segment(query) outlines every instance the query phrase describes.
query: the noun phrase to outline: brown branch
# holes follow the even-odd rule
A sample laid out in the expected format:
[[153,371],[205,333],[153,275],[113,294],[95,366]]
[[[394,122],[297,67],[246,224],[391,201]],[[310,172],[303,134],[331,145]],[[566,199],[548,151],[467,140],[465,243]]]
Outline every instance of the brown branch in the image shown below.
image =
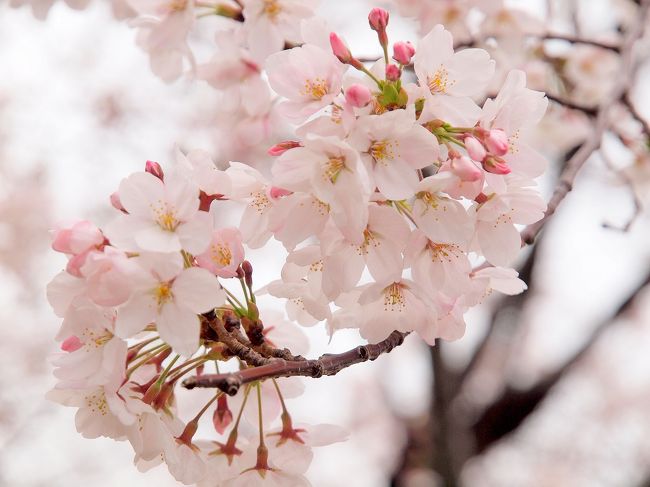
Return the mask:
[[614,225],[606,222],[602,224],[604,228],[621,231],[622,232],[628,232],[633,224],[642,212],[643,210],[643,206],[641,201],[635,190],[633,181],[625,171],[617,169],[606,153],[601,150],[600,154],[607,167],[618,176],[621,180],[629,189],[632,196],[634,209],[633,213],[625,224],[621,226]]
[[230,395],[235,395],[242,385],[255,381],[281,377],[301,376],[316,378],[326,375],[333,375],[352,365],[369,360],[373,360],[401,345],[408,333],[394,331],[388,338],[376,344],[363,345],[339,354],[326,354],[314,360],[307,360],[289,361],[279,358],[265,359],[265,363],[259,366],[231,373],[203,375],[199,377],[191,377],[183,381],[183,386],[189,389],[197,387],[208,388],[218,388]]
[[571,101],[559,96],[546,93],[546,97],[550,100],[566,108],[582,112],[583,113],[590,117],[596,117],[598,112],[598,107],[594,106],[588,106],[579,104]]
[[650,2],[649,0],[642,0],[638,15],[638,20],[626,36],[621,52],[622,62],[621,78],[612,91],[609,97],[599,104],[593,133],[580,147],[573,157],[569,160],[559,179],[559,183],[554,192],[548,204],[544,217],[539,221],[525,227],[521,234],[523,243],[532,244],[546,222],[555,212],[558,206],[572,189],[576,177],[581,168],[595,151],[599,149],[602,137],[609,125],[609,113],[612,106],[620,100],[629,89],[636,69],[633,49],[636,42],[642,35],[645,20]]
[[617,44],[604,43],[596,40],[583,38],[584,37],[561,34],[547,33],[547,34],[537,37],[541,40],[559,40],[568,42],[572,44],[581,44],[590,45],[599,48],[612,51],[618,53],[621,51],[621,46]]
[[640,294],[650,283],[650,271],[645,276],[611,315],[596,326],[587,340],[567,359],[551,373],[531,387],[525,390],[518,390],[508,387],[490,406],[485,409],[474,425],[473,429],[476,437],[478,453],[482,452],[492,444],[517,428],[541,403],[545,399],[552,388],[579,362],[591,351],[593,346],[611,326],[631,309]]
[[646,137],[650,139],[650,124],[638,111],[631,98],[631,95],[629,91],[626,91],[621,100],[623,104],[628,110],[634,119],[641,124],[644,133]]
[[269,364],[271,359],[267,358],[255,351],[250,346],[250,342],[247,341],[243,343],[230,333],[226,329],[222,321],[218,319],[209,321],[210,327],[215,331],[220,342],[226,345],[230,351],[234,355],[238,357],[249,365],[256,366],[261,366]]

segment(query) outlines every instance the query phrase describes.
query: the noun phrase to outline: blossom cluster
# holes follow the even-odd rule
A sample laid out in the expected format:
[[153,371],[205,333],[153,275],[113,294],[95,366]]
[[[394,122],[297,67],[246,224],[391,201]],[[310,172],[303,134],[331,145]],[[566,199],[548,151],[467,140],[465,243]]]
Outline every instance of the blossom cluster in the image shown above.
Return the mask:
[[[257,308],[256,294],[265,293],[285,300],[289,319],[307,327],[325,321],[330,334],[341,328],[355,328],[372,344],[384,340],[394,331],[415,332],[432,346],[438,338],[455,339],[464,334],[464,313],[493,290],[513,295],[526,289],[511,266],[522,245],[518,226],[541,220],[546,206],[533,180],[545,170],[545,160],[524,142],[525,132],[542,118],[548,102],[542,93],[527,89],[524,72],[512,71],[497,95],[477,104],[494,73],[495,63],[481,48],[454,51],[451,33],[438,24],[415,46],[408,42],[388,43],[388,12],[374,8],[368,18],[385,56],[369,67],[357,59],[339,36],[312,22],[302,22],[302,45],[279,51],[289,35],[283,32],[264,65],[270,87],[281,97],[279,112],[296,126],[294,139],[276,143],[268,152],[276,158],[268,177],[246,164],[232,161],[226,170],[218,169],[205,151],[177,152],[176,166],[164,172],[158,163],[148,162],[144,171],[125,178],[110,199],[117,216],[101,229],[84,220],[55,230],[53,248],[69,256],[67,267],[49,284],[48,298],[63,323],[58,336],[63,351],[55,360],[58,384],[48,396],[64,405],[77,407],[76,427],[86,438],[105,436],[130,442],[141,470],[165,461],[173,476],[186,484],[240,486],[262,482],[289,486],[310,485],[304,476],[315,447],[342,440],[346,435],[333,425],[295,426],[284,400],[300,388],[286,378],[248,383],[234,399],[218,391],[186,422],[180,418],[175,392],[182,376],[203,374],[206,366],[239,360],[238,368],[255,367],[257,358],[269,360],[302,351],[278,349],[291,324]],[[245,248],[261,248],[273,237],[284,245],[288,254],[280,277],[254,292],[252,264],[245,259]],[[239,202],[244,209],[239,227],[216,226],[223,201]],[[214,435],[226,434],[222,442],[196,440],[200,418],[213,409]],[[250,35],[255,36],[268,27],[260,23]],[[276,2],[259,2],[266,13]],[[294,2],[297,16],[305,4]]]

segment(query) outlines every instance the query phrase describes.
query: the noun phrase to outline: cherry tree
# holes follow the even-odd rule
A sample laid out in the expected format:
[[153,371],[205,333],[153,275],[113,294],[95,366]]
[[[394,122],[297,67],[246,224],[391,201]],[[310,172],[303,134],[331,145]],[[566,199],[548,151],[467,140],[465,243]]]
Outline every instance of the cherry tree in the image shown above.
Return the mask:
[[[62,323],[57,336],[62,351],[54,358],[56,385],[46,397],[76,409],[75,427],[86,438],[106,437],[131,444],[137,468],[144,471],[162,463],[179,483],[198,486],[312,485],[305,475],[317,448],[345,441],[349,433],[336,424],[305,424],[285,401],[301,394],[301,377],[314,379],[337,374],[358,363],[376,360],[416,336],[431,356],[434,384],[426,433],[407,427],[409,442],[393,475],[395,485],[418,485],[414,476],[434,473],[444,486],[474,481],[470,464],[521,425],[575,364],[585,358],[610,322],[628,312],[649,281],[643,279],[612,317],[554,371],[522,391],[506,385],[480,408],[462,401],[490,355],[498,356],[499,307],[522,308],[529,295],[542,230],[565,200],[583,166],[597,155],[630,191],[635,213],[621,225],[607,223],[610,232],[629,232],[642,212],[647,181],[649,127],[635,100],[650,1],[631,2],[618,10],[622,28],[604,40],[584,36],[578,14],[570,15],[570,31],[555,32],[552,25],[564,16],[548,1],[546,21],[499,2],[394,0],[395,12],[373,7],[366,21],[376,36],[378,57],[364,58],[318,14],[317,3],[305,0],[248,0],[240,2],[129,0],[111,2],[117,19],[128,19],[155,75],[170,83],[184,77],[209,84],[223,96],[219,137],[234,141],[238,160],[215,161],[209,151],[178,148],[169,164],[147,161],[143,171],[126,176],[107,200],[113,215],[98,226],[84,219],[54,229],[52,248],[68,257],[67,265],[48,285],[47,298]],[[454,367],[445,350],[466,334],[466,313],[485,306],[494,308],[491,325],[462,368]],[[356,329],[362,342],[347,351],[308,358],[302,327],[323,326],[330,338],[344,329]],[[257,282],[261,263],[248,256],[274,239],[284,247],[282,272],[273,281]],[[191,46],[192,33],[213,21],[215,57],[202,63]],[[420,28],[419,40],[394,39],[389,28],[397,14],[415,18]],[[176,401],[180,389],[212,390],[208,400],[195,403],[193,415],[185,416]],[[550,152],[566,153],[556,168],[535,147],[541,132]],[[285,304],[287,319],[261,306],[267,298]],[[52,2],[30,1],[36,15],[43,18]],[[242,215],[236,226],[221,223],[234,207]],[[623,150],[635,161],[624,167],[612,158]],[[553,181],[549,198],[544,197],[539,183]],[[68,2],[72,8],[84,8],[87,2]]]

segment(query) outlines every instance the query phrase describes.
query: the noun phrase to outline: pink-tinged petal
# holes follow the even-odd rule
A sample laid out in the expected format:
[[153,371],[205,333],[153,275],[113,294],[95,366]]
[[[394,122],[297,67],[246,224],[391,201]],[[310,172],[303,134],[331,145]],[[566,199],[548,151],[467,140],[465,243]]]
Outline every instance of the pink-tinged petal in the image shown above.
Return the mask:
[[140,293],[133,296],[128,302],[118,309],[117,318],[115,324],[115,334],[122,338],[128,338],[133,336],[141,331],[150,323],[155,319],[157,311],[157,304],[153,294]]
[[198,211],[200,202],[199,199],[199,190],[197,186],[184,177],[173,173],[166,178],[165,185],[165,200],[168,204],[170,208],[173,208],[175,216],[178,220],[183,221],[191,220]]
[[77,350],[83,346],[82,342],[80,340],[77,336],[73,335],[64,340],[61,345],[62,350],[69,353]]
[[427,76],[433,76],[440,66],[448,60],[453,54],[453,39],[451,35],[442,25],[438,24],[424,37],[420,41],[414,59],[414,66],[417,77],[422,84],[427,85]]
[[122,206],[132,215],[144,218],[152,219],[153,215],[151,203],[159,200],[163,200],[164,189],[162,181],[149,173],[143,172],[139,173],[135,173],[122,181],[119,188],[119,195]]
[[274,234],[275,238],[283,243],[287,249],[292,249],[301,242],[313,235],[318,235],[324,227],[329,217],[329,206],[308,194],[295,194],[278,201],[270,214],[270,226],[275,229]]
[[522,280],[518,278],[518,273],[513,269],[498,267],[490,267],[476,272],[475,277],[477,279],[489,278],[489,287],[495,290],[508,295],[514,295],[519,294],[526,290],[527,286]]
[[438,161],[439,153],[439,145],[435,136],[422,126],[417,124],[399,139],[400,148],[399,153],[400,158],[406,162],[412,169],[419,169],[433,164]]
[[313,170],[313,165],[305,162],[313,159],[313,152],[308,149],[301,147],[287,151],[276,160],[272,167],[273,181],[274,185],[293,191],[306,192],[310,189],[309,181],[312,176]]
[[343,428],[337,425],[329,424],[307,425],[300,425],[299,423],[298,428],[303,428],[307,430],[305,437],[306,441],[310,446],[315,447],[325,446],[336,443],[346,441],[350,434]]
[[157,329],[162,340],[171,345],[174,351],[186,357],[191,356],[197,349],[199,345],[200,326],[200,322],[197,314],[189,309],[184,302],[179,301],[177,296],[175,296],[175,301],[168,302],[163,307],[156,320]]
[[494,74],[495,68],[495,61],[491,60],[488,52],[482,49],[473,48],[461,50],[455,54],[446,65],[450,79],[455,80],[450,85],[447,92],[451,95],[456,96],[473,96],[482,92],[487,86]]
[[172,287],[172,292],[177,303],[188,308],[195,313],[203,313],[223,304],[226,298],[225,293],[215,276],[205,269],[195,267],[184,270],[174,281]]
[[153,223],[149,224],[137,231],[135,235],[135,242],[141,249],[154,252],[160,252],[167,253],[180,251],[182,247],[179,236],[176,232],[165,230]]
[[455,97],[446,95],[428,96],[427,98],[419,121],[423,123],[438,118],[444,120],[454,126],[470,127],[475,125],[481,114],[481,109],[470,97]]
[[527,144],[518,142],[511,147],[511,152],[505,158],[513,173],[530,178],[535,178],[544,173],[548,164],[547,159],[541,154]]
[[477,228],[479,243],[482,253],[491,264],[499,266],[506,266],[512,262],[519,252],[521,245],[521,236],[513,224],[502,218],[492,222],[485,222],[481,221],[477,223]]
[[105,235],[112,245],[124,251],[131,252],[136,252],[142,250],[135,241],[134,235],[145,225],[150,224],[151,220],[129,215],[122,215],[109,222],[103,229]]
[[179,225],[176,231],[178,235],[182,248],[195,255],[203,252],[209,245],[212,233],[213,220],[207,212],[197,212],[191,221]]
[[61,272],[54,277],[47,286],[47,298],[49,303],[52,307],[56,315],[60,317],[64,317],[68,309],[74,298],[82,294],[85,290],[85,283],[83,279],[76,278],[65,272]]
[[418,183],[418,177],[416,171],[407,165],[406,163],[395,161],[396,162],[379,163],[375,166],[374,171],[375,181],[379,189],[386,198],[393,200],[400,200],[407,199],[413,196]]
[[395,242],[385,239],[371,242],[368,246],[368,252],[366,258],[368,269],[376,282],[386,284],[400,280],[403,268],[403,260],[400,247]]

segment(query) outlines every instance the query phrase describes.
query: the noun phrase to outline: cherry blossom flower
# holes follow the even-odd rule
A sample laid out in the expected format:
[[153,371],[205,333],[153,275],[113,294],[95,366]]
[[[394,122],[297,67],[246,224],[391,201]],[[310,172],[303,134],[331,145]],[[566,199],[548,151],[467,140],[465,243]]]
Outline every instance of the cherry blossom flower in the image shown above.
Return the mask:
[[196,259],[199,266],[206,269],[220,277],[228,278],[237,276],[236,270],[244,259],[244,251],[242,243],[242,237],[240,231],[236,228],[229,227],[213,231],[212,239],[208,248],[205,252],[196,256]]
[[495,64],[485,50],[472,48],[454,53],[452,36],[442,25],[438,25],[419,42],[414,59],[415,72],[426,97],[423,113],[421,117],[422,122],[438,118],[459,126],[474,126],[480,115],[480,110],[469,97],[479,94],[487,85],[494,72]]
[[174,258],[163,254],[157,255],[153,254],[137,258],[144,271],[136,277],[137,283],[129,301],[119,308],[115,329],[117,335],[126,338],[134,335],[143,329],[148,323],[155,322],[161,338],[172,346],[179,353],[189,357],[198,349],[200,323],[197,314],[209,311],[225,302],[225,294],[215,277],[208,270],[197,268],[183,269],[183,262],[180,254],[174,254]]
[[146,250],[158,252],[171,252],[185,250],[191,253],[200,253],[207,247],[211,234],[210,217],[204,212],[199,212],[199,189],[180,175],[168,174],[164,182],[148,173],[136,173],[121,182],[119,193],[120,201],[129,214],[123,215],[107,226],[105,233],[113,244],[128,250]]
[[280,52],[268,57],[266,65],[270,85],[278,94],[286,98],[280,105],[284,115],[298,121],[302,121],[322,108],[330,104],[340,93],[342,84],[342,75],[346,68],[330,53],[314,45],[306,44],[303,46]]
[[257,59],[262,60],[277,52],[282,50],[286,42],[297,43],[301,41],[300,29],[301,21],[312,17],[318,4],[318,0],[245,0],[243,12],[248,43],[253,54]]
[[439,157],[438,144],[434,136],[415,121],[415,113],[411,110],[396,110],[380,115],[372,115],[359,118],[349,138],[351,145],[361,152],[364,161],[378,189],[389,199],[398,200],[409,198],[414,194],[418,181],[416,170],[432,164]]

